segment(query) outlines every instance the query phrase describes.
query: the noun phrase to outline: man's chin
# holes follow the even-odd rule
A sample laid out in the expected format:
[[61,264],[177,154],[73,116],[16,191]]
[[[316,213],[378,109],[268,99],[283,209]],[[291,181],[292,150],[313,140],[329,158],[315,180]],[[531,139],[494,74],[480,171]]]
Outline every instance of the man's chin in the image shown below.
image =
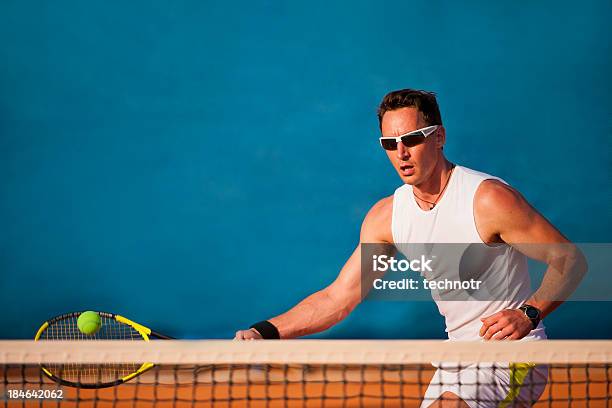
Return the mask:
[[419,183],[419,179],[416,174],[406,175],[399,173],[400,177],[405,184],[414,185],[418,184]]

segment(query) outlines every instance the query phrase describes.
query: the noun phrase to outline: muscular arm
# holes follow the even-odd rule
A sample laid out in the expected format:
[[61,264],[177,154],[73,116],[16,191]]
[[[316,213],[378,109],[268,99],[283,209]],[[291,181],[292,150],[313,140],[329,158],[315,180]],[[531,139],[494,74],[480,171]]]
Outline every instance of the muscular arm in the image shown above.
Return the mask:
[[344,319],[359,303],[361,294],[359,273],[360,261],[360,251],[359,247],[354,250],[335,281],[323,289],[308,296],[287,312],[268,320],[277,327],[281,338],[293,338],[324,331]]
[[537,211],[514,189],[496,180],[486,180],[478,189],[475,200],[475,217],[479,233],[485,243],[503,242],[508,243],[530,258],[546,263],[548,266],[541,285],[527,303],[540,309],[543,317],[547,316],[568,297],[586,272],[586,264],[580,251]]
[[[328,329],[345,318],[360,302],[362,298],[361,285],[361,245],[358,245],[334,281],[328,286],[304,299],[288,311],[268,320],[276,326],[282,339],[293,338],[315,333]],[[386,197],[373,206],[367,215],[362,225],[360,236],[360,243],[392,243],[391,227],[392,197]],[[238,332],[235,337],[239,339],[242,332]]]

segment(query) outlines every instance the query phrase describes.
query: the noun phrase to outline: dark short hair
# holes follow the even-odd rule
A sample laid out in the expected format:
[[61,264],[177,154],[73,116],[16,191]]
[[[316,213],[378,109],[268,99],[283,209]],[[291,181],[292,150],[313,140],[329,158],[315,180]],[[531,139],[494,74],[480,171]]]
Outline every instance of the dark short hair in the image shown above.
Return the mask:
[[407,107],[416,107],[423,116],[428,125],[442,125],[442,121],[435,93],[421,90],[407,89],[402,89],[390,92],[384,96],[378,108],[377,113],[380,128],[382,128],[382,120],[383,116],[387,111],[391,111]]

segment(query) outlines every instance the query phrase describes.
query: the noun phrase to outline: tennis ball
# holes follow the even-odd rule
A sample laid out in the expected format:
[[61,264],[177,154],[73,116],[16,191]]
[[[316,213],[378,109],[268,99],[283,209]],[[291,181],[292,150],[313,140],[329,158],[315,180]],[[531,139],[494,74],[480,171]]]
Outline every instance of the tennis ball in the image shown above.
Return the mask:
[[94,334],[100,329],[101,325],[101,319],[98,313],[91,311],[85,311],[78,316],[77,325],[79,329],[83,334],[90,335]]

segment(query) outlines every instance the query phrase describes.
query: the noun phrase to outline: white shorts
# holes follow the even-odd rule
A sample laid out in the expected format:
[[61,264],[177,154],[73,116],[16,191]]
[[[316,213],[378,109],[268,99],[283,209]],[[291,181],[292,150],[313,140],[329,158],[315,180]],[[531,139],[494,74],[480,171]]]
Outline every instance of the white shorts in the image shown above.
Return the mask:
[[528,363],[483,363],[459,367],[442,363],[438,367],[429,385],[421,405],[422,408],[427,407],[435,401],[445,392],[451,392],[459,397],[472,408],[513,407],[518,406],[529,407],[539,399],[546,386],[548,378],[548,366]]

